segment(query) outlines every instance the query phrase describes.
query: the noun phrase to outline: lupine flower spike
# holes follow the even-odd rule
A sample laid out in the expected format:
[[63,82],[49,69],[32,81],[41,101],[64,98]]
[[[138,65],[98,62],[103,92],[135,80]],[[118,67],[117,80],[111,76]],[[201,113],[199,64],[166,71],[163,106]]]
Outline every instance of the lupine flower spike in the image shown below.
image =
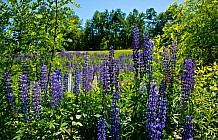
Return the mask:
[[56,108],[61,104],[63,96],[62,86],[60,77],[60,73],[57,71],[53,72],[50,76],[50,107],[52,108]]
[[193,140],[193,135],[194,127],[194,123],[192,122],[193,116],[186,116],[185,120],[186,122],[185,121],[185,126],[184,131],[182,136],[182,140]]
[[44,97],[43,102],[45,102],[48,98],[47,92],[48,84],[48,73],[47,66],[45,65],[43,65],[41,69],[40,76],[40,84],[39,82],[41,90],[44,95],[44,96],[43,99]]
[[10,115],[13,116],[16,111],[17,113],[17,107],[15,102],[15,98],[13,92],[12,86],[12,82],[10,74],[6,73],[4,76],[4,90],[6,98],[8,104],[9,112],[10,110]]
[[80,91],[80,71],[76,69],[75,71],[74,69],[74,81],[73,92],[75,95],[79,95]]
[[154,44],[149,38],[147,34],[144,35],[143,51],[143,55],[144,61],[143,59],[145,70],[146,75],[149,79],[151,82],[153,71],[152,65],[153,61],[153,58]]
[[182,94],[181,96],[182,100],[182,104],[181,104],[184,109],[186,109],[187,106],[189,101],[189,97],[191,93],[194,88],[194,71],[195,65],[194,61],[193,61],[190,59],[185,59],[184,62],[184,73],[181,79],[182,84],[181,86]]
[[103,115],[98,122],[98,132],[97,137],[98,135],[98,140],[106,140],[106,124],[105,115]]
[[135,74],[135,80],[137,80],[138,76],[139,61],[139,52],[138,52],[140,48],[140,33],[138,27],[136,27],[135,29],[134,27],[133,34],[133,57],[134,67],[133,65]]
[[120,140],[120,105],[119,107],[120,101],[120,88],[119,83],[117,78],[119,73],[119,67],[115,67],[114,77],[113,84],[115,87],[114,93],[112,95],[111,111],[110,118],[110,133],[111,139],[116,140]]
[[148,134],[148,138],[153,139],[155,138],[156,126],[155,128],[156,120],[156,115],[158,94],[156,90],[155,89],[157,85],[152,83],[151,84],[151,88],[150,88],[148,100],[147,113],[146,125],[146,129]]
[[19,77],[19,94],[21,106],[22,116],[23,114],[23,119],[26,121],[30,119],[30,114],[29,116],[30,110],[29,101],[30,103],[29,87],[28,78],[26,74],[23,75],[22,73]]
[[33,108],[33,112],[34,114],[33,115],[35,120],[39,120],[41,117],[41,112],[40,97],[40,88],[38,82],[35,82],[34,85],[32,93],[32,98],[33,106],[32,104]]

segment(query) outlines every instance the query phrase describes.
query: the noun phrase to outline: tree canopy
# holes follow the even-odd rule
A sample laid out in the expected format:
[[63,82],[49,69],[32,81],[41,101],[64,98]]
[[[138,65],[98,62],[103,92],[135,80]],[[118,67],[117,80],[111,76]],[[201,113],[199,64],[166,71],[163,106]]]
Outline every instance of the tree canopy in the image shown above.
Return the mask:
[[200,58],[207,63],[213,62],[217,58],[218,54],[217,48],[218,28],[217,16],[218,2],[215,0],[186,0],[180,4],[174,3],[168,7],[165,11],[158,14],[154,8],[147,8],[144,12],[140,12],[136,9],[133,9],[130,13],[126,13],[119,9],[100,11],[95,11],[92,18],[85,21],[83,28],[81,19],[75,14],[73,10],[65,5],[71,2],[78,7],[80,6],[69,0],[63,0],[57,1],[57,6],[52,0],[42,1],[43,0],[33,1],[29,0],[21,1],[7,0],[7,2],[1,0],[0,3],[0,54],[15,53],[43,53],[43,50],[52,51],[52,46],[55,46],[55,50],[103,50],[108,49],[112,44],[115,49],[129,49],[132,45],[132,30],[136,25],[140,30],[141,40],[146,32],[152,39],[156,38],[160,45],[170,45],[173,40],[178,37],[179,46],[183,51],[180,53],[185,56]]

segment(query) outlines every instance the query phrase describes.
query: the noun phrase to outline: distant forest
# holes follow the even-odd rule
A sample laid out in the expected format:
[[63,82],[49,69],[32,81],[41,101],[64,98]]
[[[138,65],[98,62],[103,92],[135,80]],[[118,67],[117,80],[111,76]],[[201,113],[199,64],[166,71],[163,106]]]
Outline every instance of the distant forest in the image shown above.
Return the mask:
[[143,34],[147,33],[151,39],[152,38],[158,35],[162,35],[164,32],[162,30],[167,22],[173,22],[175,13],[174,13],[177,8],[177,4],[173,4],[164,12],[157,14],[154,8],[150,8],[145,11],[140,13],[137,9],[133,9],[133,11],[127,14],[120,9],[110,11],[106,10],[102,12],[96,11],[91,19],[87,20],[84,27],[82,27],[79,17],[75,15],[74,18],[75,22],[78,26],[78,29],[72,31],[65,36],[66,40],[66,44],[65,48],[69,51],[76,50],[103,50],[108,49],[112,44],[115,49],[127,49],[131,48],[132,36],[132,29],[137,25],[141,32],[141,39]]
[[[154,41],[157,48],[164,46],[168,47],[173,41],[177,40],[182,55],[188,57],[200,58],[206,63],[210,63],[218,59],[218,13],[217,15],[218,4],[216,0],[186,0],[180,4],[174,3],[169,6],[165,12],[157,13],[154,8],[148,8],[143,12],[139,12],[137,8],[132,10],[130,13],[126,13],[119,9],[100,11],[95,11],[91,19],[83,22],[75,13],[72,8],[66,6],[69,2],[69,0],[63,1],[57,1],[56,5],[52,0],[44,1],[16,1],[10,0],[7,2],[0,1],[0,54],[14,54],[43,53],[46,51],[87,51],[108,50],[111,45],[116,49],[132,49],[132,42],[133,28],[137,26],[140,31],[141,47],[143,44],[143,38],[144,34],[148,34],[150,38]],[[80,7],[75,3],[73,3],[75,7]]]

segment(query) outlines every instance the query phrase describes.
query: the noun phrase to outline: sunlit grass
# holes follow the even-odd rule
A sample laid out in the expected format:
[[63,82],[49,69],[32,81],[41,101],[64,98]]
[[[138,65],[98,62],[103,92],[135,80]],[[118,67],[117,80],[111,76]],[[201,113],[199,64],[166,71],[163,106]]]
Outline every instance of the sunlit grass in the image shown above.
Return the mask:
[[[132,54],[132,50],[128,49],[129,50],[114,50],[115,52],[115,57],[116,59],[119,55],[123,54],[127,54],[125,55],[130,54]],[[82,53],[87,52],[91,54],[95,53],[102,54],[109,54],[109,50],[104,50],[106,51],[78,51]],[[75,52],[73,51],[68,51],[71,52]]]

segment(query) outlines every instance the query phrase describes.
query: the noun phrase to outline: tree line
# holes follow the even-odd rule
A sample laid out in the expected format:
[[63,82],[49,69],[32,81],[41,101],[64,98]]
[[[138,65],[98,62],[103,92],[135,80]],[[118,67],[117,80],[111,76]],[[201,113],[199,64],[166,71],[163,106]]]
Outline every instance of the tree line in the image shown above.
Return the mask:
[[[108,49],[112,44],[115,49],[127,49],[131,48],[132,38],[132,31],[135,26],[139,28],[141,32],[140,34],[142,39],[143,34],[147,33],[152,38],[158,35],[162,35],[163,33],[162,29],[167,22],[173,22],[174,9],[176,9],[177,5],[173,4],[164,12],[157,14],[154,8],[149,8],[144,12],[140,12],[136,9],[134,9],[128,14],[119,9],[114,10],[110,11],[106,10],[102,12],[96,10],[92,18],[87,20],[84,27],[79,30],[70,33],[65,36],[68,41],[65,47],[68,50],[104,50]],[[77,22],[80,23],[82,22]]]
[[141,40],[146,32],[158,47],[169,46],[177,37],[181,56],[192,57],[202,60],[205,64],[218,60],[218,21],[217,23],[218,16],[217,12],[218,4],[216,0],[186,0],[180,4],[174,3],[167,8],[166,11],[157,14],[154,8],[149,8],[144,11],[146,12],[139,12],[136,8],[127,14],[120,9],[100,11],[96,11],[93,15],[93,17],[85,22],[83,28],[81,20],[72,9],[66,6],[68,3],[72,3],[78,7],[80,6],[71,0],[56,0],[56,4],[51,0],[40,0],[36,1],[28,0],[22,1],[10,0],[4,1],[0,0],[0,54],[16,54],[22,53],[41,54],[45,52],[52,52],[65,50],[69,51],[86,50],[106,50],[112,45],[116,49],[130,49],[132,46],[132,30],[136,25],[140,30]]

